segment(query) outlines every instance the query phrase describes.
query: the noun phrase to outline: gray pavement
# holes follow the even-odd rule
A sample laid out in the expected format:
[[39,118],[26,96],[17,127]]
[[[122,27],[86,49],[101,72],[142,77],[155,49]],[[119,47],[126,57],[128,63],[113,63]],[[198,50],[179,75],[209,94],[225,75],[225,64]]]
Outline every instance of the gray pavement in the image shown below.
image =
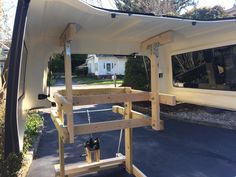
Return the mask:
[[[133,143],[134,149],[134,164],[138,167],[149,177],[236,177],[236,131],[199,125],[173,120],[165,120],[165,131],[161,132],[152,131],[149,127],[134,129],[134,139]],[[37,157],[33,162],[30,169],[28,177],[54,177],[53,164],[58,163],[57,138],[57,132],[48,114],[45,114],[45,130],[39,145]],[[101,141],[101,154],[102,158],[114,157],[117,149],[119,136],[119,131],[113,131],[113,132],[94,134],[93,137],[99,137]],[[84,153],[83,144],[90,136],[76,137],[76,143],[72,145],[66,145],[65,149],[66,163],[73,163],[84,159],[79,156]],[[125,177],[132,176],[127,174],[123,168],[116,168],[93,175],[87,177]],[[120,115],[109,112],[100,112],[98,113],[91,113],[92,122],[110,120],[121,119]],[[76,122],[87,123],[87,114],[75,114],[75,118]],[[111,105],[93,105],[87,109],[98,109],[111,107]],[[121,153],[124,153],[124,144],[122,143]],[[80,110],[86,110],[86,107],[81,107]]]

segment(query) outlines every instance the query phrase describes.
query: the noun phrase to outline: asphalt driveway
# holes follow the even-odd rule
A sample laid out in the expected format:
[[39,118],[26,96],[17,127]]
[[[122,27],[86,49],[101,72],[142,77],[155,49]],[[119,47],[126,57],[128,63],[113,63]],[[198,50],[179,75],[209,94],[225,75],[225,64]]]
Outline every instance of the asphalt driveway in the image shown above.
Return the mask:
[[[165,120],[165,130],[162,132],[157,132],[148,127],[142,128],[134,129],[134,139],[133,143],[134,149],[134,164],[138,167],[149,177],[236,177],[236,131],[199,125],[173,120]],[[48,114],[45,114],[45,129],[39,145],[37,157],[33,162],[30,169],[28,177],[54,177],[53,165],[58,162],[58,157],[57,132]],[[95,134],[92,137],[99,137],[101,141],[101,154],[102,158],[114,157],[117,150],[119,135],[120,131],[113,131],[111,132]],[[76,143],[72,145],[66,145],[65,149],[66,163],[73,163],[85,159],[79,156],[84,153],[83,144],[90,136],[82,136],[76,138]],[[110,120],[121,119],[120,115],[107,111],[108,112],[91,113],[92,122]],[[116,177],[121,176],[125,177],[132,176],[127,174],[123,168],[117,168],[101,172],[95,175],[89,175],[92,177]],[[81,114],[75,114],[75,118],[76,122],[87,123],[87,115],[83,113]],[[112,105],[96,105],[87,107],[80,107],[79,110],[93,109],[110,108]],[[121,153],[124,153],[124,146],[122,143]]]

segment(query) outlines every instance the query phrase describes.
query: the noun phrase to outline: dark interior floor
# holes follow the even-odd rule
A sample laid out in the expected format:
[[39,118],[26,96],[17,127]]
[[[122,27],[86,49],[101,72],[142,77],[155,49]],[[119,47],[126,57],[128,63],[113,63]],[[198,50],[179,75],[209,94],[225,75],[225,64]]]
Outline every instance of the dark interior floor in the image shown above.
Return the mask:
[[[236,131],[198,125],[172,120],[165,120],[165,130],[162,132],[157,132],[148,127],[142,128],[134,129],[134,138],[133,142],[134,156],[134,164],[140,169],[149,177],[236,177]],[[37,155],[31,166],[28,177],[54,177],[54,172],[53,165],[58,163],[58,151],[57,132],[48,114],[45,114],[45,129],[40,142]],[[93,134],[94,138],[99,137],[101,142],[101,154],[102,158],[107,158],[114,157],[117,150],[120,131],[112,131],[112,132]],[[80,155],[84,153],[83,143],[91,136],[81,136],[76,138],[76,143],[72,145],[66,145],[65,148],[66,163],[72,163],[84,160]],[[89,175],[86,177],[124,177],[129,176],[121,166],[110,170],[103,171],[93,175]],[[108,112],[91,113],[91,122],[99,121],[112,120],[121,119],[120,115],[107,111]],[[75,122],[88,123],[87,114],[84,113],[80,114],[75,114]],[[111,108],[111,105],[95,105],[88,108],[82,106],[79,110],[94,109],[98,109]],[[121,153],[124,153],[124,145],[122,139]]]

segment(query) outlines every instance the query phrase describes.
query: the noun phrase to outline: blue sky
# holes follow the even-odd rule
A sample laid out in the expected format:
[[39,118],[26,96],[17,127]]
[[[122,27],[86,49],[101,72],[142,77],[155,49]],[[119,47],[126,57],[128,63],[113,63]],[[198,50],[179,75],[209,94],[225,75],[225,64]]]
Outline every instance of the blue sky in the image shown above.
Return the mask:
[[[228,9],[232,7],[235,1],[236,0],[197,0],[199,1],[198,6],[199,7],[211,7],[215,5],[220,5],[224,7],[226,9]],[[114,1],[112,0],[102,0],[103,4],[103,7],[106,8],[111,8],[113,7],[114,9]]]
[[220,5],[224,7],[226,9],[228,9],[232,7],[235,2],[235,0],[199,0],[199,2],[198,6],[201,7],[206,6],[211,7],[215,5]]

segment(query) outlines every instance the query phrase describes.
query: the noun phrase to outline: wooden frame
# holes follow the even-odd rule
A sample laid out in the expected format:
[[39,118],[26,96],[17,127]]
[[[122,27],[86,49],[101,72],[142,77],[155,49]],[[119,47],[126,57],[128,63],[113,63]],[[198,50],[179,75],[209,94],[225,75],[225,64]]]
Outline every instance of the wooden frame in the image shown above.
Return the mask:
[[[54,99],[57,105],[57,109],[51,111],[51,116],[54,123],[57,129],[59,134],[60,156],[60,161],[61,175],[67,174],[64,164],[64,147],[62,143],[72,143],[71,138],[74,138],[75,135],[81,135],[93,133],[113,131],[116,130],[125,129],[125,149],[126,155],[125,164],[127,172],[136,176],[145,176],[142,172],[133,165],[132,148],[132,128],[142,127],[147,126],[153,126],[153,122],[157,120],[157,125],[161,125],[164,123],[160,120],[159,113],[160,112],[156,112],[159,107],[159,103],[167,104],[172,106],[176,104],[175,96],[166,94],[159,94],[155,95],[156,86],[152,88],[155,92],[147,92],[136,90],[134,90],[129,87],[114,88],[92,89],[79,89],[70,91],[71,97],[73,101],[69,101],[67,95],[69,90],[61,90],[54,94]],[[124,102],[124,107],[118,106],[113,106],[112,111],[120,114],[124,115],[125,120],[117,120],[113,121],[99,122],[88,124],[79,124],[73,125],[73,131],[71,131],[71,127],[69,125],[65,125],[63,115],[73,111],[73,106],[78,105],[110,103],[117,103],[119,102]],[[132,110],[132,101],[152,101],[152,105],[157,106],[157,107],[151,117],[138,112]],[[73,137],[71,136],[70,132],[73,132]],[[74,121],[72,116],[71,121]],[[160,102],[156,102],[157,99]]]
[[[114,106],[112,111],[124,114],[125,119],[123,120],[110,121],[87,124],[73,125],[73,135],[80,135],[100,132],[104,132],[116,130],[125,129],[125,158],[122,163],[125,162],[126,170],[131,174],[135,174],[135,176],[141,177],[146,176],[138,169],[133,165],[132,146],[132,128],[148,126],[151,126],[152,118],[137,112],[132,111],[132,101],[137,101],[150,100],[151,98],[149,92],[144,92],[132,89],[128,87],[113,89],[102,89],[80,90],[72,90],[72,100],[81,99],[80,102],[74,101],[73,102],[74,105],[81,104],[85,104],[98,103],[100,98],[100,103],[105,103],[114,102],[125,102],[125,107]],[[69,129],[69,125],[64,124],[63,112],[67,113],[71,109],[70,105],[70,101],[64,96],[60,94],[66,95],[67,91],[61,91],[54,94],[54,99],[57,105],[57,110],[51,110],[51,116],[53,121],[58,131],[59,137],[59,145],[60,165],[56,167],[58,174],[58,169],[60,169],[59,176],[72,175],[80,175],[99,170],[104,169],[102,164],[100,162],[88,162],[85,164],[86,168],[79,166],[65,166],[64,161],[64,147],[63,143],[71,142],[70,139],[71,138]],[[117,165],[115,157],[110,162],[108,159],[109,165],[107,166],[112,166]],[[89,102],[80,98],[85,98],[86,97],[94,100]],[[105,163],[107,159],[103,160],[100,161]],[[98,96],[97,92],[104,93],[99,95]],[[81,95],[82,91],[85,95]],[[165,98],[170,96],[164,96]],[[94,163],[97,163],[97,167]],[[73,93],[76,94],[78,95],[73,95]],[[96,168],[93,166],[94,164]],[[93,94],[95,95],[88,95]]]
[[[175,97],[172,95],[163,94],[159,93],[158,60],[154,50],[154,43],[162,44],[170,42],[172,39],[172,32],[167,32],[142,42],[141,46],[144,51],[151,47],[150,59],[151,61],[151,92],[140,91],[138,90],[133,90],[129,87],[101,89],[84,89],[72,90],[71,54],[70,50],[71,48],[71,41],[77,32],[78,28],[77,24],[69,24],[61,35],[60,40],[64,45],[65,53],[64,51],[65,77],[66,89],[57,92],[53,95],[57,106],[56,110],[51,110],[51,117],[58,132],[59,150],[60,164],[55,167],[57,175],[61,177],[68,176],[82,175],[111,167],[125,163],[126,171],[131,174],[133,174],[137,177],[146,177],[137,167],[133,165],[133,154],[132,137],[133,135],[132,128],[148,126],[152,126],[153,129],[158,130],[163,130],[163,123],[160,119],[160,103],[171,105],[175,105],[176,103]],[[125,156],[119,154],[114,158],[100,160],[100,149],[96,150],[95,157],[95,163],[92,159],[92,153],[86,148],[87,155],[86,162],[69,165],[65,165],[64,158],[64,143],[74,143],[74,136],[79,135],[110,131],[124,129],[125,129]],[[74,125],[73,106],[78,105],[103,104],[106,103],[119,103],[124,102],[124,107],[117,106],[113,106],[112,111],[124,115],[124,119],[120,120],[82,124],[78,124]],[[136,102],[139,101],[152,101],[152,116],[150,117],[138,112],[132,110],[132,102]],[[67,126],[65,123],[64,114],[66,114],[67,122]]]

